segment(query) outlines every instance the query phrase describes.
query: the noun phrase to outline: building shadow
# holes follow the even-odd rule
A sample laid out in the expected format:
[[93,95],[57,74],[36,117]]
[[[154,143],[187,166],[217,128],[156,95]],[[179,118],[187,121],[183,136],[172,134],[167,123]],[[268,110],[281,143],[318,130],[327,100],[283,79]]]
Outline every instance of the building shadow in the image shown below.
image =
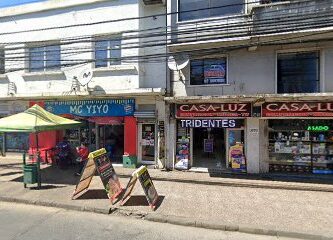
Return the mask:
[[309,183],[333,185],[333,175],[329,175],[321,174],[323,175],[308,173],[281,173],[275,172],[277,173],[271,173],[253,174],[247,173],[233,172],[228,169],[208,169],[209,176],[213,178],[235,179],[254,180],[271,181],[286,182]]
[[[42,184],[48,184],[71,185],[75,185],[79,182],[79,177],[74,175],[77,170],[77,166],[69,166],[69,167],[65,169],[61,169],[56,165],[52,165],[45,168],[41,169],[41,174]],[[18,177],[10,181],[17,182],[23,182],[23,176]],[[23,171],[20,172],[23,174]]]
[[9,176],[18,174],[22,174],[22,171],[13,171],[11,172],[0,174],[0,176]]
[[81,195],[76,198],[76,200],[80,200],[97,199],[109,199],[107,195],[105,190],[103,189],[92,189],[85,192]]
[[[37,186],[29,187],[27,187],[31,190],[45,190],[54,189],[63,188],[67,186],[60,186],[52,185],[48,184],[48,185],[43,184],[45,185],[41,184],[43,185],[39,188]],[[35,183],[34,185],[36,185]]]
[[[146,196],[142,195],[131,195],[129,199],[128,199],[124,205],[125,206],[149,206],[149,204],[146,198]],[[157,210],[161,205],[165,197],[166,196],[159,196],[155,206],[155,210]]]

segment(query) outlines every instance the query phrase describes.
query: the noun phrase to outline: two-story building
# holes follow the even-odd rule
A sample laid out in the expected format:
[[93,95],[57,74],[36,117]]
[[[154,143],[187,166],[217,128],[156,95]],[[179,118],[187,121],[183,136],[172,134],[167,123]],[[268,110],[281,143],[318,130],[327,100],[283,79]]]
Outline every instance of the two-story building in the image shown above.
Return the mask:
[[226,1],[212,1],[168,0],[168,50],[172,57],[169,64],[170,72],[171,97],[165,97],[169,108],[168,168],[191,168],[196,170],[221,171],[246,171],[250,173],[277,172],[333,173],[333,93],[332,67],[333,62],[332,19],[332,1],[325,0],[297,1],[262,1],[248,0]]
[[[163,1],[133,0],[114,1],[106,0],[79,0],[57,1],[51,0],[42,2],[0,9],[0,101],[0,115],[4,116],[21,111],[36,102],[55,114],[77,119],[86,125],[80,129],[73,129],[65,133],[74,147],[81,141],[87,141],[91,149],[108,147],[114,161],[121,162],[123,153],[138,157],[139,162],[149,164],[157,164],[160,157],[163,162],[164,122],[165,115],[164,98],[167,82],[166,62],[146,61],[144,56],[165,54],[166,50],[164,29],[162,34],[150,34],[153,29],[164,28],[166,24],[165,13],[166,9]],[[28,149],[28,134],[6,134],[4,144],[7,151],[19,151]],[[47,137],[41,138],[41,145],[53,145],[59,138],[59,133],[48,133]],[[158,45],[151,43],[164,43]],[[162,154],[158,153],[162,148]]]

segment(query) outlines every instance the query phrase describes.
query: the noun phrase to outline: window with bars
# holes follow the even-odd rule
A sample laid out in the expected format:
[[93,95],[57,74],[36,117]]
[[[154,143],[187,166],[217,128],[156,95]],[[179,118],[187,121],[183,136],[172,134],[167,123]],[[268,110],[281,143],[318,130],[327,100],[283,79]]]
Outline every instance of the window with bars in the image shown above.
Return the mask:
[[208,18],[213,17],[218,17],[227,15],[240,14],[245,12],[245,0],[187,0],[178,0],[178,12],[179,10],[178,20],[181,21],[200,19]]
[[99,40],[95,42],[95,66],[96,68],[107,67],[111,65],[120,65],[121,63],[121,41],[120,37],[118,38],[114,38],[107,40]]
[[55,70],[60,70],[61,68],[61,52],[60,45],[51,45],[47,46],[29,47],[29,71],[32,72],[46,71]]
[[315,93],[320,91],[320,73],[319,69],[320,55],[318,51],[313,52],[306,52],[290,53],[278,54],[277,61],[277,93]]

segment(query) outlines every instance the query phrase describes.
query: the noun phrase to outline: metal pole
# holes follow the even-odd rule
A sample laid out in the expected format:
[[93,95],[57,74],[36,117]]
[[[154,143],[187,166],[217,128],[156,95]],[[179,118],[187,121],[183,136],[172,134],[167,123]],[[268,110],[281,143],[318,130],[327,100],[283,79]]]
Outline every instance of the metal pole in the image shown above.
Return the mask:
[[40,156],[38,144],[38,133],[36,133],[36,140],[37,156],[37,169],[38,185],[38,189],[42,188],[41,187],[41,177],[40,162]]

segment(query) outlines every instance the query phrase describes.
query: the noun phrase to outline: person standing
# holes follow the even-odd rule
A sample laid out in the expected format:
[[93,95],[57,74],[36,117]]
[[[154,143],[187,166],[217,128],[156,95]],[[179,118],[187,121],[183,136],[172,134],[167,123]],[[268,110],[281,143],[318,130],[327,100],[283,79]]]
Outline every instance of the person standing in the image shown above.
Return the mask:
[[78,172],[75,173],[76,176],[80,176],[84,167],[86,161],[87,161],[89,153],[89,149],[88,148],[87,143],[83,142],[82,141],[80,146],[76,148],[77,152],[77,153],[79,156],[78,160],[79,162],[79,168]]

